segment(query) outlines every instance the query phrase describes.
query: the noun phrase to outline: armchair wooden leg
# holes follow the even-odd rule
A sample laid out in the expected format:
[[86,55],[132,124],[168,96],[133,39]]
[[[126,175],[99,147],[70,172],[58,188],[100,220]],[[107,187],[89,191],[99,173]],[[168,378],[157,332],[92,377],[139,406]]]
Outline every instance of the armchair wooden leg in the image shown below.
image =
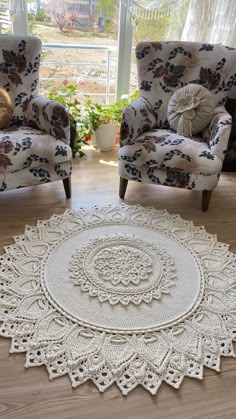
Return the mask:
[[71,177],[69,177],[64,179],[63,180],[63,184],[66,196],[66,198],[69,198],[67,199],[71,198]]
[[212,190],[203,190],[202,193],[202,211],[207,211],[209,206],[210,201],[212,193]]
[[120,181],[119,196],[122,200],[123,199],[125,195],[127,187],[128,181],[128,180],[121,177],[120,176]]

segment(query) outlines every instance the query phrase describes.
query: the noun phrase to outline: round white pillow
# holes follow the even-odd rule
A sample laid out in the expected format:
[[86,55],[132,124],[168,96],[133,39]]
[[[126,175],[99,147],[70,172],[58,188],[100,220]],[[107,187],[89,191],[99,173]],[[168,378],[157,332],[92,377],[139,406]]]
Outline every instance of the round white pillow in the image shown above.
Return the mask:
[[209,91],[209,90],[202,86],[197,84],[189,84],[179,89],[171,97],[168,105],[167,116],[171,129],[177,132],[177,134],[185,136],[191,136],[202,131],[210,122],[213,116],[215,107],[213,97]]

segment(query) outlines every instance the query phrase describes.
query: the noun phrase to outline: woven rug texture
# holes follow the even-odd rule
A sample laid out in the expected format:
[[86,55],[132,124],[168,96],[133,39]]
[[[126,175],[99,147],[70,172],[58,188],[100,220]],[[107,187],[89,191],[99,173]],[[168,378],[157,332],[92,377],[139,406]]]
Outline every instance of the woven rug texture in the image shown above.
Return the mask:
[[206,232],[203,226],[195,227],[192,222],[183,220],[179,215],[172,215],[165,211],[123,204],[118,207],[113,206],[82,208],[76,211],[68,209],[63,215],[53,215],[49,220],[38,221],[37,226],[26,226],[24,234],[14,238],[15,243],[5,247],[5,254],[0,257],[0,336],[11,339],[11,353],[26,352],[26,367],[46,366],[50,380],[68,374],[73,388],[91,380],[102,393],[115,382],[125,396],[140,384],[154,396],[163,381],[175,388],[179,388],[185,376],[202,379],[204,366],[219,371],[221,356],[234,356],[233,343],[236,339],[236,255],[230,252],[227,244],[218,242],[216,236]]

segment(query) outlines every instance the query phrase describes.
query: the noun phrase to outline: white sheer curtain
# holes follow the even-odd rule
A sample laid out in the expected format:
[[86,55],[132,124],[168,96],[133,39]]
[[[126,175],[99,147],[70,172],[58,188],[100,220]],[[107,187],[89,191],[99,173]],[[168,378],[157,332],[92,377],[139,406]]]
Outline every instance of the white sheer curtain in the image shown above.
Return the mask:
[[191,0],[190,6],[188,12],[181,39],[188,41],[196,41],[214,43],[221,43],[232,47],[236,47],[236,0]]
[[13,33],[17,35],[27,35],[28,33],[28,21],[27,4],[26,0],[9,0],[9,7],[13,22]]
[[[145,40],[154,41],[177,40],[192,41],[208,43],[221,43],[230,47],[236,47],[236,0],[120,0],[121,8],[129,11],[133,24],[133,47],[137,42]],[[131,66],[131,81],[135,87],[137,77],[135,64]],[[127,86],[128,84],[128,71],[125,71],[126,63],[131,61],[131,57],[123,62],[124,72],[127,76]],[[231,97],[236,97],[236,87],[231,90]],[[122,46],[126,49],[125,42]]]
[[[140,18],[146,20],[157,20],[163,17],[168,16],[176,17],[175,15],[185,4],[189,4],[188,11],[179,29],[178,34],[182,34],[178,40],[206,42],[211,43],[222,43],[229,46],[236,47],[236,0],[128,0],[129,4],[132,9],[133,17]],[[167,31],[168,39],[175,40],[176,32],[173,32],[173,38],[171,35],[171,24]],[[127,0],[123,0],[125,3]]]
[[[194,41],[214,43],[221,43],[230,47],[236,47],[236,0],[191,0],[181,39],[187,41]],[[236,98],[236,85],[231,90],[230,97]]]
[[183,4],[188,2],[190,0],[132,0],[132,11],[134,16],[144,19],[149,20],[157,19],[168,16],[175,13],[176,9],[180,8]]

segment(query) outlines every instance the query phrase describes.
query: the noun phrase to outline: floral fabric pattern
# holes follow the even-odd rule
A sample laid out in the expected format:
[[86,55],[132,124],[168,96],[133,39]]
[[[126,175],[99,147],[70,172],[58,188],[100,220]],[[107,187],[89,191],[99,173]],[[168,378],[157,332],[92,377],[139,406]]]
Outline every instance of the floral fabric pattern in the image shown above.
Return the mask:
[[213,190],[216,186],[219,180],[219,175],[215,174],[207,175],[181,171],[174,169],[161,170],[154,166],[147,169],[146,167],[136,167],[128,163],[124,164],[119,163],[119,173],[121,177],[126,179],[144,183],[152,183],[157,185],[161,185],[174,187],[183,188],[191,190],[201,191],[205,189],[209,190]]
[[156,117],[151,107],[146,100],[142,98],[138,98],[132,105],[128,105],[125,110],[122,117],[121,131],[120,132],[121,145],[125,145],[130,143],[141,134],[146,131],[148,131],[156,126]]
[[61,140],[55,141],[55,138],[43,131],[41,131],[28,127],[17,127],[13,130],[9,131],[0,131],[0,171],[2,172],[17,171],[27,167],[30,168],[38,166],[42,163],[52,164],[64,162],[66,158],[70,160],[72,155],[71,148]]
[[181,171],[188,172],[200,173],[208,175],[220,172],[222,165],[222,161],[214,154],[210,150],[207,143],[203,142],[199,138],[199,142],[181,136],[170,131],[162,130],[153,130],[141,135],[136,141],[135,144],[122,147],[119,152],[120,160],[124,163],[128,163],[131,165],[144,167],[148,168],[155,167],[161,170],[174,169]]
[[69,118],[68,114],[63,105],[54,101],[48,100],[42,97],[38,96],[29,101],[26,105],[25,116],[26,124],[40,130],[42,130],[53,136],[57,139],[61,140],[68,144],[70,139],[70,127]]
[[215,114],[213,118],[209,127],[204,130],[203,134],[203,138],[208,144],[212,152],[216,155],[223,161],[224,157],[227,147],[231,129],[232,119],[230,115],[226,112],[224,107],[220,106],[215,109]]
[[[211,190],[217,185],[219,178],[231,128],[231,117],[222,105],[226,100],[231,88],[236,82],[236,50],[227,48],[222,45],[215,45],[186,42],[144,42],[137,45],[136,50],[140,98],[131,105],[127,106],[123,114],[120,139],[121,148],[119,154],[119,173],[121,177],[140,182],[153,183],[198,190]],[[209,126],[197,136],[192,138],[182,137],[171,131],[167,118],[167,109],[170,98],[175,91],[190,83],[199,84],[210,90],[214,99],[215,113]]]
[[[168,102],[173,93],[178,89],[190,83],[194,83],[199,84],[210,90],[215,100],[215,106],[224,102],[231,88],[236,81],[236,50],[228,48],[222,45],[211,45],[211,50],[200,43],[182,42],[162,42],[158,43],[158,51],[155,46],[156,43],[142,42],[137,45],[136,49],[137,65],[140,84],[140,95],[147,100],[154,110],[157,100],[162,100],[162,104],[158,110],[157,117],[158,126],[161,128],[166,119]],[[149,52],[143,57],[139,58],[144,47]]]
[[68,114],[64,106],[56,102],[45,99],[38,95],[38,87],[41,45],[39,38],[28,36],[0,35],[0,83],[8,92],[11,98],[14,110],[12,118],[8,128],[0,131],[0,191],[15,188],[62,179],[71,175],[71,161],[72,155],[70,145],[70,126]]
[[13,189],[17,189],[29,186],[52,182],[60,180],[67,178],[71,175],[72,171],[71,161],[68,160],[64,162],[53,165],[45,164],[40,164],[40,167],[36,168],[35,167],[28,169],[29,168],[24,169],[14,172],[0,173],[0,192]]

